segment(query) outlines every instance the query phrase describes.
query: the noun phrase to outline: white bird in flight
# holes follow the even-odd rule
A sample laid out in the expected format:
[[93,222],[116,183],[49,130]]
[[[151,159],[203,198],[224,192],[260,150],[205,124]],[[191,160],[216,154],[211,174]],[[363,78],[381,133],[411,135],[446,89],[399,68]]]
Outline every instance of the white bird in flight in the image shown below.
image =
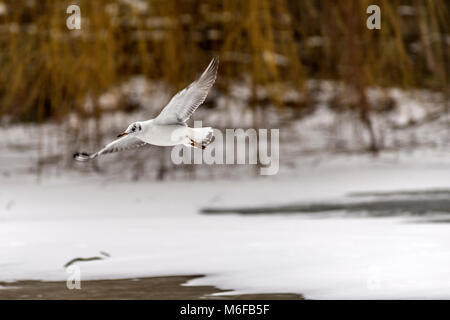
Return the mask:
[[200,105],[204,102],[210,89],[215,82],[219,61],[216,56],[211,61],[207,68],[199,78],[174,96],[156,118],[144,121],[133,122],[123,133],[119,134],[117,139],[108,144],[97,152],[90,154],[83,152],[74,154],[74,158],[79,161],[87,161],[101,155],[120,151],[139,147],[149,144],[160,146],[172,146],[180,144],[203,149],[212,142],[213,134],[213,130],[211,127],[193,128],[187,126],[186,122]]

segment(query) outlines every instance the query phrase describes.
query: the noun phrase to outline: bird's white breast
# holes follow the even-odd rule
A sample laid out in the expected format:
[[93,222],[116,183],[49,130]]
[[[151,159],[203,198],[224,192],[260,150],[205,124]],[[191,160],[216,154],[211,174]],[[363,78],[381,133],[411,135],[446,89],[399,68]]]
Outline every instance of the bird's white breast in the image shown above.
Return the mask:
[[144,124],[143,133],[138,137],[142,140],[150,144],[161,146],[173,146],[185,142],[188,131],[188,127],[183,125],[156,125],[151,122]]

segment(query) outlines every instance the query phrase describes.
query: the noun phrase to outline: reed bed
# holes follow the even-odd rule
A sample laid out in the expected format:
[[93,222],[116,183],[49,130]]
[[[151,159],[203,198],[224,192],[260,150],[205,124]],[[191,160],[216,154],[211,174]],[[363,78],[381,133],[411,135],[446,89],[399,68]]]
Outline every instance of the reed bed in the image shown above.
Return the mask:
[[[337,109],[352,110],[365,125],[372,138],[369,148],[375,152],[378,148],[371,121],[371,113],[375,107],[367,98],[367,88],[375,86],[382,88],[424,88],[443,93],[449,98],[450,62],[450,45],[449,2],[444,0],[403,0],[375,1],[381,8],[381,30],[369,30],[366,26],[366,9],[374,0],[351,0],[344,2],[321,0],[304,1],[282,0],[210,0],[206,1],[144,0],[17,1],[0,1],[0,118],[3,123],[61,121],[73,114],[80,118],[99,119],[106,111],[98,103],[98,97],[103,93],[137,75],[166,83],[174,92],[187,85],[214,54],[221,57],[220,77],[216,87],[219,93],[227,94],[232,84],[240,80],[249,87],[251,92],[248,108],[260,111],[269,106],[283,110],[293,107],[299,114],[314,103],[314,94],[305,83],[312,79],[323,79],[345,84],[345,90],[333,101]],[[75,3],[81,7],[81,30],[68,30],[66,8]],[[286,90],[297,90],[304,99],[294,104],[287,104],[283,97]],[[129,105],[119,103],[114,110],[126,111]],[[267,93],[264,102],[258,94],[261,87]]]

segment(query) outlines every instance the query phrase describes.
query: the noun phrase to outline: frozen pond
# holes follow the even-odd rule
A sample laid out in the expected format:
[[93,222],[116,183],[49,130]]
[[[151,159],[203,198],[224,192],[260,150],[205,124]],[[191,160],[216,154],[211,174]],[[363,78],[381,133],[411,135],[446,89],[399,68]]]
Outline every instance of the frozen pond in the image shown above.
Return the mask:
[[[448,216],[445,212],[435,212],[434,200],[440,208],[448,197],[443,189],[417,194],[366,194],[337,198],[331,203],[353,207],[350,213],[343,207],[324,212],[304,213],[285,213],[261,215],[229,214],[203,214],[199,211],[205,204],[205,196],[212,200],[219,189],[223,197],[235,194],[236,183],[212,183],[198,184],[195,189],[188,183],[138,184],[125,183],[106,185],[96,183],[78,183],[61,182],[41,185],[29,184],[14,193],[2,193],[5,205],[0,226],[0,280],[22,280],[27,279],[66,280],[68,275],[63,265],[74,258],[97,256],[104,251],[111,256],[104,259],[78,263],[83,279],[107,279],[175,275],[204,274],[207,277],[192,280],[187,284],[216,286],[222,289],[233,289],[235,294],[258,293],[299,293],[309,298],[450,298],[450,224],[444,223]],[[412,214],[399,210],[399,204],[409,200],[431,203],[430,209]],[[251,191],[257,184],[239,182],[239,186],[251,199]],[[372,203],[377,210],[355,209],[356,205]],[[393,201],[395,215],[385,214],[388,201]],[[292,184],[278,183],[277,188],[284,191],[293,188]]]
[[364,156],[327,159],[321,164],[307,159],[293,172],[281,172],[276,176],[265,179],[173,181],[160,183],[142,181],[136,182],[97,175],[67,175],[37,183],[34,175],[0,175],[0,281],[29,280],[66,280],[68,276],[64,265],[75,258],[101,257],[103,259],[78,262],[82,280],[184,275],[206,275],[192,280],[186,284],[214,286],[237,294],[260,293],[299,293],[308,298],[388,298],[450,298],[450,238],[449,209],[450,167],[445,154],[432,158],[419,153],[405,158],[387,155],[374,159]]

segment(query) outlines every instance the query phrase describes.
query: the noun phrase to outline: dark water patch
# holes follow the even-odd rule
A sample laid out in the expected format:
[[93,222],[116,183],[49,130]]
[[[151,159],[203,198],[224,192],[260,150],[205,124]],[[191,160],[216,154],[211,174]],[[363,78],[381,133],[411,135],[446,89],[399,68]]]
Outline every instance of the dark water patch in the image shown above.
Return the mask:
[[419,223],[436,224],[449,224],[450,222],[450,218],[436,218],[431,217],[424,219],[419,219],[421,220],[416,219],[412,221],[409,222],[411,223]]
[[417,197],[415,196],[424,197],[446,197],[450,198],[450,189],[428,189],[424,190],[419,190],[397,191],[380,191],[358,192],[347,193],[347,197],[389,197],[396,196]]
[[400,199],[374,199],[365,201],[349,202],[333,202],[313,203],[270,206],[252,207],[206,208],[202,209],[200,213],[207,214],[219,214],[234,213],[247,215],[258,214],[277,214],[300,213],[315,213],[337,211],[344,211],[352,213],[361,213],[373,216],[383,216],[402,215],[406,214],[413,215],[424,215],[430,213],[450,213],[450,198],[427,199],[405,198]]

